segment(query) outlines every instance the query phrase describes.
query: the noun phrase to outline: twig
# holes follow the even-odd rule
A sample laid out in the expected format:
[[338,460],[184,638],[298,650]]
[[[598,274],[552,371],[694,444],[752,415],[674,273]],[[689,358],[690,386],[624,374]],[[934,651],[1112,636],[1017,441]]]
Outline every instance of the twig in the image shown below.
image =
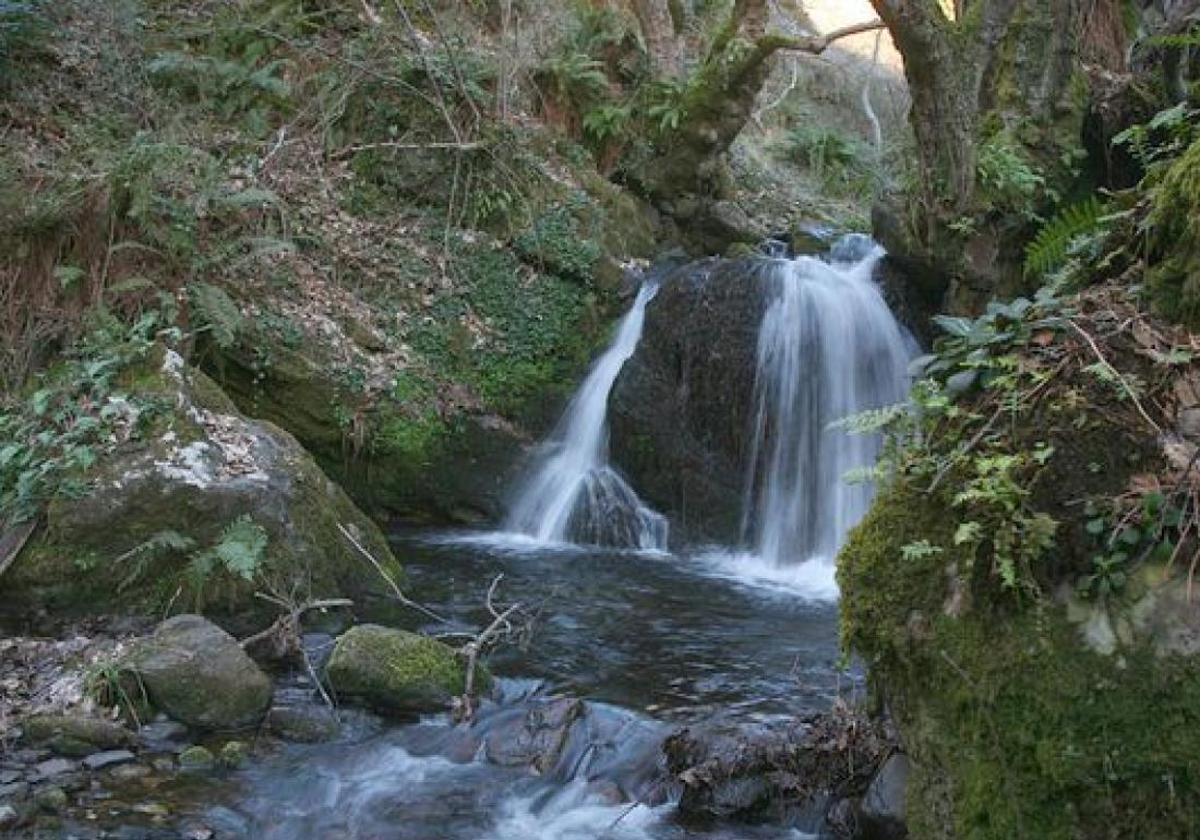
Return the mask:
[[391,576],[371,553],[359,542],[343,524],[338,523],[338,528],[341,533],[358,551],[363,557],[369,561],[391,589],[397,600],[404,605],[414,609],[441,623],[450,623],[447,619],[435,613],[426,607],[408,598],[402,591]]
[[1148,415],[1129,383],[1119,371],[1109,363],[1092,337],[1072,319],[1067,319],[1068,323],[1085,339],[1102,366],[1114,376],[1121,385],[1125,392],[1130,398],[1141,415],[1154,430],[1161,435],[1163,431],[1159,425]]
[[241,640],[239,644],[244,649],[268,638],[290,625],[294,626],[298,620],[303,614],[313,610],[353,606],[353,601],[341,598],[310,601],[299,605],[290,605],[282,599],[262,593],[254,593],[257,597],[288,609],[288,613],[279,617],[273,624],[266,629]]
[[334,160],[344,159],[360,152],[381,149],[408,150],[444,150],[467,151],[476,150],[484,148],[485,144],[481,142],[441,142],[419,143],[379,142],[350,146],[336,151],[330,154],[330,158]]

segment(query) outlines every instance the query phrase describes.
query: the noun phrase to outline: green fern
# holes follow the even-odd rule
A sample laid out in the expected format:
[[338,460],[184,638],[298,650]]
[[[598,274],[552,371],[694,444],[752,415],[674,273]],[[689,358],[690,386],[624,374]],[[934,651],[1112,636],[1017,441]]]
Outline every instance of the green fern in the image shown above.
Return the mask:
[[1095,195],[1085,200],[1066,207],[1042,227],[1035,239],[1026,248],[1024,270],[1027,276],[1044,276],[1065,263],[1074,247],[1082,237],[1093,235],[1102,230],[1105,223],[1105,207]]
[[225,527],[217,543],[208,549],[192,554],[191,571],[194,583],[199,589],[214,572],[224,571],[250,582],[256,577],[268,543],[268,536],[264,528],[256,523],[249,515],[242,515]]
[[189,298],[193,311],[194,319],[200,329],[207,330],[221,349],[228,349],[234,346],[242,329],[244,319],[237,305],[224,290],[210,283],[193,283],[189,289]]
[[145,575],[151,563],[166,556],[191,550],[196,545],[193,539],[174,530],[166,530],[155,533],[143,542],[118,557],[116,562],[120,564],[131,563],[132,567],[118,584],[117,591],[122,592],[135,584]]

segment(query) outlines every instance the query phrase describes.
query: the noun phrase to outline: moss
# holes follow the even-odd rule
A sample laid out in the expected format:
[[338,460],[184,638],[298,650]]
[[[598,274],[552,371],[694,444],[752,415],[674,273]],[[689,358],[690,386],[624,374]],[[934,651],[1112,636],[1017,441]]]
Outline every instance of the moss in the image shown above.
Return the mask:
[[[403,713],[438,709],[466,691],[465,666],[454,650],[438,641],[409,632],[375,625],[358,625],[339,638],[327,666],[327,679],[338,694],[357,698],[382,711]],[[490,674],[480,665],[475,678],[475,690],[487,690],[491,683]]]
[[950,547],[953,523],[943,499],[929,497],[919,488],[898,483],[885,490],[849,540],[839,559],[844,638],[870,665],[872,682],[887,702],[915,764],[907,817],[914,837],[968,840],[1030,836],[1055,840],[1143,837],[1197,837],[1200,825],[1200,670],[1186,657],[1157,655],[1147,642],[1126,647],[1119,656],[1103,656],[1086,649],[1062,605],[1047,601],[1027,609],[989,597],[967,573],[972,561],[947,551],[915,560],[902,559],[902,547],[919,538]]
[[1146,225],[1150,233],[1150,265],[1145,276],[1152,305],[1159,313],[1192,329],[1200,329],[1200,139],[1164,171],[1160,182],[1152,186],[1150,192],[1151,209]]

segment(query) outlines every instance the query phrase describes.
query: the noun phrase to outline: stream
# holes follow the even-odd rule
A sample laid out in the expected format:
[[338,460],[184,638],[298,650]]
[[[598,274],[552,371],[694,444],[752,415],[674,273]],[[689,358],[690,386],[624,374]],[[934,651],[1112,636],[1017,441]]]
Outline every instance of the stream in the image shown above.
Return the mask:
[[[668,793],[653,789],[662,739],[681,725],[715,722],[765,725],[806,712],[826,709],[838,691],[851,692],[858,678],[839,674],[835,604],[804,578],[754,577],[745,559],[713,552],[679,556],[664,553],[530,546],[507,538],[482,535],[405,533],[396,537],[397,554],[405,559],[412,590],[452,622],[478,627],[485,619],[484,592],[497,574],[504,574],[497,598],[545,603],[528,649],[506,648],[489,661],[500,682],[496,700],[485,704],[473,725],[453,725],[445,714],[397,725],[354,710],[342,709],[343,733],[337,741],[317,745],[285,744],[250,768],[221,776],[180,781],[193,805],[176,804],[221,837],[318,840],[569,840],[701,837],[719,839],[810,837],[818,823],[788,829],[718,826],[701,830],[676,824]],[[587,716],[574,726],[559,761],[540,776],[489,760],[488,736],[523,715],[530,701],[557,691],[587,700]],[[630,805],[626,796],[639,796],[655,805]]]

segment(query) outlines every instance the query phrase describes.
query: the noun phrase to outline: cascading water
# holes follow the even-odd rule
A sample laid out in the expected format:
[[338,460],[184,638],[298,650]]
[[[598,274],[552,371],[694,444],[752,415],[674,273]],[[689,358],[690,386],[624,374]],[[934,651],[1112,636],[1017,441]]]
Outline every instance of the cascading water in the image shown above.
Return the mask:
[[618,472],[608,465],[607,411],[609,396],[620,370],[640,342],[646,307],[658,291],[656,284],[643,284],[630,311],[620,322],[614,342],[595,363],[535,460],[534,467],[523,482],[504,524],[505,530],[527,536],[543,543],[573,542],[650,550],[665,550],[667,545],[667,520],[644,505]]
[[828,262],[809,257],[765,263],[777,296],[764,316],[759,335],[751,449],[743,508],[743,538],[762,562],[770,567],[812,566],[810,580],[835,593],[832,558],[849,529],[866,513],[872,488],[844,481],[847,472],[874,464],[880,442],[871,436],[853,435],[830,424],[864,410],[893,404],[904,399],[913,344],[896,321],[871,276],[884,252],[866,237],[850,237],[835,247]]

